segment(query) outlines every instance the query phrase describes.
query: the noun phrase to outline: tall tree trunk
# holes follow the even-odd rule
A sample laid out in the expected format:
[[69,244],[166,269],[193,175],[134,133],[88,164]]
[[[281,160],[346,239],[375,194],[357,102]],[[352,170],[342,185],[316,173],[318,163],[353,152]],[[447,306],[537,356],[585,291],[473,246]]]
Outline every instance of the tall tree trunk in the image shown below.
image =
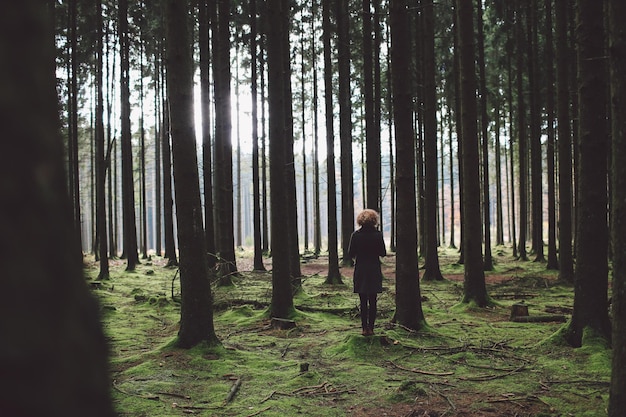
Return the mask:
[[556,54],[557,76],[557,117],[558,121],[559,201],[559,280],[573,284],[574,276],[572,240],[572,161],[571,140],[572,142],[569,91],[569,65],[568,26],[568,0],[557,0],[555,9],[556,21]]
[[473,3],[465,0],[456,0],[456,8],[458,25],[459,47],[459,68],[461,81],[462,137],[463,203],[462,215],[463,219],[464,281],[464,303],[474,303],[481,308],[487,306],[490,302],[486,289],[481,243],[477,236],[481,236],[480,199],[479,195],[480,191],[479,156],[477,121],[476,82],[474,59],[475,54],[474,43]]
[[518,126],[519,170],[519,220],[520,218],[518,253],[521,260],[528,260],[526,248],[526,241],[528,222],[527,213],[528,185],[527,187],[528,165],[526,110],[524,98],[523,80],[524,76],[523,65],[524,56],[526,52],[524,45],[526,45],[526,41],[523,28],[522,5],[517,3],[515,20],[517,49],[516,70],[517,108]]
[[[80,251],[72,217],[72,205],[68,196],[56,90],[55,55],[52,2],[39,0],[0,3],[0,59],[3,76],[0,80],[2,99],[0,118],[3,128],[3,138],[11,138],[10,148],[0,153],[0,176],[3,182],[3,203],[0,207],[0,218],[4,219],[0,236],[3,290],[10,294],[0,305],[0,325],[3,341],[0,347],[0,365],[3,383],[0,416],[34,416],[49,415],[111,417],[115,415],[110,395],[106,340],[101,327],[97,304],[86,287],[81,262],[76,255]],[[33,389],[37,392],[37,400],[33,399]]]
[[528,0],[527,17],[528,37],[530,49],[528,55],[528,66],[530,118],[530,152],[531,200],[531,214],[532,246],[535,257],[534,262],[545,262],[543,244],[543,205],[542,174],[541,123],[541,111],[540,107],[541,91],[538,69],[538,61],[539,53],[537,21],[537,0]]
[[[504,245],[504,224],[502,186],[502,154],[500,138],[501,136],[501,109],[502,97],[498,96],[495,100],[494,119],[495,123],[494,128],[495,137],[494,138],[496,177],[496,245]],[[498,90],[500,87],[500,79],[498,76]],[[505,166],[505,173],[506,171],[506,164]]]
[[[380,155],[381,151],[380,142],[380,137],[375,132],[376,126],[374,120],[374,89],[373,66],[373,53],[372,24],[373,14],[371,10],[371,0],[362,0],[362,13],[363,25],[362,29],[363,43],[363,80],[365,119],[366,155],[367,178],[366,207],[374,210],[380,213],[380,186],[381,178]],[[340,32],[343,29],[339,27]]]
[[170,105],[170,112],[177,218],[178,236],[180,255],[181,309],[180,327],[176,344],[183,348],[189,348],[203,342],[213,346],[219,343],[213,327],[213,312],[210,280],[212,273],[207,264],[205,239],[202,221],[202,214],[193,112],[193,64],[188,17],[188,3],[175,0],[168,0],[166,4],[166,19],[168,100]]
[[106,171],[105,148],[104,125],[103,114],[104,110],[103,85],[103,67],[102,2],[99,0],[96,3],[96,30],[98,34],[97,38],[96,53],[96,95],[95,133],[96,153],[95,157],[96,165],[96,213],[97,231],[99,254],[99,269],[98,279],[103,280],[109,279],[108,249],[107,242],[108,236],[107,232],[106,211]]
[[198,16],[199,22],[199,39],[200,73],[201,117],[202,149],[203,183],[204,205],[204,217],[205,237],[208,267],[213,268],[217,263],[215,236],[215,226],[213,196],[213,170],[212,155],[211,122],[210,81],[210,55],[209,51],[210,47],[209,35],[208,6],[207,0],[199,0],[198,3],[199,12]]
[[[336,46],[338,53],[337,61],[339,77],[338,86],[339,93],[338,100],[339,104],[340,134],[340,152],[341,192],[341,225],[342,265],[352,265],[352,260],[348,255],[350,237],[354,227],[354,202],[353,173],[352,142],[352,113],[350,79],[351,74],[350,69],[351,56],[350,55],[349,4],[349,0],[337,0],[337,7],[341,7],[342,12],[337,12],[337,31],[338,45]],[[333,180],[329,177],[329,182]]]
[[[511,216],[510,217],[510,239],[512,243],[512,251],[514,259],[518,257],[518,253],[516,231],[516,219],[515,210],[516,206],[515,201],[515,184],[514,141],[515,136],[514,123],[513,80],[513,68],[511,56],[507,55],[507,73],[508,77],[507,88],[507,100],[509,104],[508,114],[509,124],[509,154],[510,176],[510,193],[509,195]],[[512,44],[508,38],[507,36],[507,43]]]
[[127,259],[127,270],[132,272],[139,263],[137,241],[137,234],[135,212],[135,199],[133,173],[132,136],[131,132],[130,83],[130,39],[128,27],[128,0],[120,0],[118,8],[120,51],[120,63],[121,67],[120,82],[121,116],[121,138],[122,160],[122,189],[124,252]]
[[303,12],[301,12],[300,32],[301,76],[301,89],[300,93],[301,97],[301,122],[302,144],[302,172],[303,202],[303,216],[304,248],[305,252],[309,252],[309,217],[307,165],[306,139],[307,135],[306,130],[306,89],[305,76],[306,72],[305,59],[306,52],[304,43],[305,39],[304,33],[305,33],[303,20],[304,20]]
[[284,25],[284,16],[290,12],[284,0],[268,0],[265,9],[265,27],[267,39],[268,84],[270,151],[271,228],[272,240],[272,297],[270,311],[270,317],[287,318],[294,314],[293,299],[289,260],[289,248],[288,231],[284,224],[287,214],[287,195],[284,188],[287,172],[285,164],[287,141],[285,137],[285,132],[287,120],[285,103],[286,95],[284,78],[288,76],[284,71],[285,67],[284,60],[289,58],[284,55],[285,51],[284,43],[288,33]]
[[237,271],[235,256],[233,205],[232,149],[231,136],[232,132],[231,113],[230,80],[231,76],[230,69],[230,0],[220,0],[209,3],[209,8],[212,31],[213,70],[215,95],[215,115],[216,119],[215,134],[215,196],[217,235],[217,249],[220,259],[220,285],[232,285],[231,275]]
[[397,221],[400,226],[397,235],[396,271],[396,305],[395,320],[401,325],[414,330],[419,330],[425,326],[425,321],[421,301],[417,252],[416,194],[415,185],[414,133],[412,118],[412,93],[406,84],[410,71],[410,42],[409,13],[406,0],[391,0],[390,6],[391,48],[393,103],[397,157],[396,169],[397,205]]
[[585,333],[611,340],[611,326],[608,314],[608,266],[607,179],[608,136],[606,102],[606,61],[600,58],[605,56],[603,3],[591,0],[577,0],[577,27],[578,85],[580,109],[579,116],[580,124],[578,185],[577,202],[578,212],[576,232],[577,233],[574,306],[572,317],[566,332],[566,340],[574,347],[582,346],[586,341],[584,337]]
[[[331,12],[331,0],[322,0],[323,28],[324,83],[325,91],[325,104],[326,138],[327,156],[326,160],[327,170],[327,202],[328,222],[327,226],[328,242],[328,272],[325,283],[332,284],[341,284],[342,282],[339,266],[337,231],[337,207],[336,196],[334,140],[334,110],[332,97],[333,93],[333,82],[332,78],[333,71],[331,57],[331,22],[330,18]],[[344,0],[338,0],[341,13],[337,13],[338,20],[344,20],[342,14],[347,12]]]
[[437,249],[438,245],[437,238],[437,201],[438,195],[437,186],[438,182],[437,173],[438,164],[437,151],[437,113],[435,59],[435,41],[433,0],[423,0],[422,5],[422,33],[424,45],[423,67],[424,73],[424,136],[424,152],[425,194],[424,209],[425,227],[424,231],[425,239],[425,268],[423,280],[443,280],[443,275],[441,274]]
[[489,271],[493,270],[493,261],[491,247],[491,224],[490,201],[489,159],[489,142],[488,131],[489,119],[487,109],[488,91],[486,85],[485,51],[484,40],[483,19],[482,0],[477,0],[476,5],[477,12],[478,48],[479,91],[480,95],[480,109],[482,156],[482,206],[484,237],[484,267],[485,271]]
[[548,246],[547,269],[554,270],[558,270],[558,264],[556,242],[556,201],[555,178],[555,140],[554,117],[554,72],[553,59],[554,55],[553,38],[552,11],[552,0],[545,0],[546,16],[546,40],[545,57],[547,65],[546,76],[546,105],[547,127],[547,165],[548,187]]
[[[313,159],[314,205],[314,250],[315,256],[319,256],[321,249],[322,234],[321,230],[320,183],[319,152],[318,140],[319,130],[318,104],[319,100],[318,95],[318,80],[317,65],[313,65],[313,105]],[[317,57],[317,37],[315,25],[318,7],[317,1],[314,1],[312,6],[311,27],[311,56]]]
[[253,188],[253,234],[254,246],[253,269],[257,271],[265,271],[265,267],[263,263],[262,250],[261,219],[259,169],[258,123],[257,63],[257,11],[256,0],[250,0],[250,26],[251,30],[250,37],[251,74],[252,114],[252,166]]
[[[155,156],[154,161],[155,183],[155,209],[154,213],[155,221],[155,248],[157,256],[162,256],[162,179],[161,175],[162,171],[161,158],[161,142],[163,110],[160,105],[163,101],[161,94],[161,86],[162,82],[160,64],[160,54],[156,52],[154,58],[155,93],[154,100],[155,125],[154,130],[154,152]],[[158,43],[162,42],[159,39]]]
[[611,383],[608,410],[608,417],[618,417],[626,408],[626,246],[626,163],[626,120],[623,116],[626,112],[626,83],[622,75],[626,72],[626,35],[623,23],[623,18],[626,14],[626,6],[624,2],[619,0],[608,0],[609,30],[610,84],[611,86],[613,155],[611,218],[612,222],[613,272],[612,314],[613,320],[612,345],[613,349]]

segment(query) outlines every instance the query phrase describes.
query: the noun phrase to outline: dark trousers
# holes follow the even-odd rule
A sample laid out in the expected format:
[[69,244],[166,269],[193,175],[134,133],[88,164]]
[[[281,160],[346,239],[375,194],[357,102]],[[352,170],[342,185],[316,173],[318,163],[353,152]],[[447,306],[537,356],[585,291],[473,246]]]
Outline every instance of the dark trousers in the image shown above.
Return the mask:
[[377,293],[367,294],[359,293],[360,301],[360,310],[362,326],[363,329],[373,329],[375,321],[377,310]]

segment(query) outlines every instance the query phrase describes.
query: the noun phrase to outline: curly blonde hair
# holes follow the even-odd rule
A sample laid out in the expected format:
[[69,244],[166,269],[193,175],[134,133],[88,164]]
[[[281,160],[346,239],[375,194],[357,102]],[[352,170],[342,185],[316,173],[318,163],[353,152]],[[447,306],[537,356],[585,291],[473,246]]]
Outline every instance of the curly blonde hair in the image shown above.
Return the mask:
[[365,209],[359,213],[356,220],[359,226],[371,226],[376,227],[379,223],[379,214],[375,210],[369,209]]

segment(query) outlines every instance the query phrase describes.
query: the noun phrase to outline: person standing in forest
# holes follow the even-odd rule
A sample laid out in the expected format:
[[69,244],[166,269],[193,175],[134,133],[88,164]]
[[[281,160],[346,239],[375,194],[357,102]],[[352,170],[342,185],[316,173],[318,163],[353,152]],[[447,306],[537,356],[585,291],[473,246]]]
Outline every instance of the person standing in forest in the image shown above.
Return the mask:
[[369,336],[374,334],[374,326],[377,310],[377,294],[382,292],[382,276],[380,256],[386,256],[386,249],[382,232],[377,229],[379,222],[379,214],[374,210],[365,208],[357,217],[357,223],[360,227],[351,234],[348,253],[349,257],[355,259],[354,276],[354,293],[359,293],[362,330],[362,335]]

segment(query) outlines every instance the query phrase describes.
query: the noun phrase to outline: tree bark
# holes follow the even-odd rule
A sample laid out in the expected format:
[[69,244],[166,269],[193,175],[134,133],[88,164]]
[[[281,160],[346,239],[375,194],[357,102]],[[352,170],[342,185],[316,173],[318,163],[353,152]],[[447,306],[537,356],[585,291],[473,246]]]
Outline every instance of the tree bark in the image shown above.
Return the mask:
[[459,68],[461,80],[462,141],[463,199],[462,215],[463,219],[464,281],[464,303],[474,303],[480,307],[486,307],[490,302],[486,289],[482,253],[481,242],[478,236],[482,235],[481,229],[480,202],[480,184],[476,92],[476,81],[474,59],[474,53],[473,3],[465,0],[456,0],[459,43]]
[[408,9],[406,0],[391,0],[390,7],[392,81],[394,118],[397,156],[396,169],[397,205],[397,223],[402,226],[397,231],[396,273],[396,305],[395,320],[400,324],[414,330],[419,330],[425,326],[425,320],[422,308],[420,290],[417,251],[417,234],[416,211],[414,134],[412,118],[412,92],[407,88],[406,81],[409,77],[410,59],[410,37]]
[[574,308],[572,318],[566,332],[566,340],[574,347],[582,346],[585,342],[584,333],[589,330],[596,336],[611,340],[611,326],[608,315],[608,266],[607,181],[608,132],[607,125],[606,98],[607,84],[605,55],[603,3],[592,0],[577,0],[577,25],[578,87],[580,108],[579,117],[580,123],[578,184],[577,203],[578,211],[576,233],[576,264],[574,284]]
[[115,415],[110,394],[106,340],[100,322],[97,303],[86,286],[82,270],[82,261],[75,256],[80,249],[73,222],[71,201],[68,195],[56,87],[55,48],[51,2],[39,0],[0,3],[0,65],[3,76],[0,80],[0,118],[4,138],[11,138],[10,150],[0,151],[0,176],[3,182],[3,203],[0,207],[0,216],[3,220],[0,259],[3,265],[3,291],[10,295],[0,304],[0,330],[4,341],[0,345],[0,366],[3,382],[0,397],[0,416],[39,416],[48,415],[110,417]]
[[626,83],[622,75],[626,72],[626,33],[623,22],[623,18],[626,14],[626,6],[624,2],[619,0],[608,0],[609,32],[610,81],[611,85],[613,156],[611,218],[612,222],[613,268],[613,289],[612,304],[613,322],[612,345],[613,349],[611,383],[608,410],[608,417],[619,417],[626,409],[626,224],[626,157],[626,120],[623,116],[626,112]]
[[437,250],[438,246],[437,235],[437,200],[438,196],[437,185],[438,181],[437,170],[438,161],[437,154],[437,132],[435,54],[434,9],[433,0],[426,0],[422,2],[423,9],[422,30],[424,46],[423,66],[424,72],[424,152],[425,194],[424,209],[425,227],[424,231],[425,239],[425,268],[423,280],[443,280],[443,275],[441,274]]
[[170,110],[176,207],[180,260],[179,264],[181,288],[181,317],[177,345],[183,348],[190,348],[202,342],[212,345],[219,343],[214,330],[211,288],[211,274],[207,264],[205,239],[202,221],[202,214],[193,112],[193,65],[188,17],[188,3],[175,0],[168,0],[166,4],[167,74],[167,87]]
[[[337,231],[337,212],[335,172],[334,135],[334,121],[333,102],[332,98],[333,88],[332,75],[333,71],[331,57],[332,50],[331,47],[331,0],[323,0],[322,6],[323,20],[324,78],[325,96],[326,145],[327,149],[327,201],[328,223],[327,229],[328,239],[328,272],[325,283],[330,284],[341,284],[342,282],[339,266]],[[338,4],[343,12],[346,4],[344,0],[339,0]],[[337,17],[341,16],[344,13],[337,13]]]
[[556,21],[556,44],[557,89],[558,148],[559,162],[558,172],[559,178],[559,280],[566,282],[573,283],[574,278],[572,240],[572,178],[571,125],[569,91],[569,57],[567,36],[568,18],[568,0],[557,0],[555,9]]

